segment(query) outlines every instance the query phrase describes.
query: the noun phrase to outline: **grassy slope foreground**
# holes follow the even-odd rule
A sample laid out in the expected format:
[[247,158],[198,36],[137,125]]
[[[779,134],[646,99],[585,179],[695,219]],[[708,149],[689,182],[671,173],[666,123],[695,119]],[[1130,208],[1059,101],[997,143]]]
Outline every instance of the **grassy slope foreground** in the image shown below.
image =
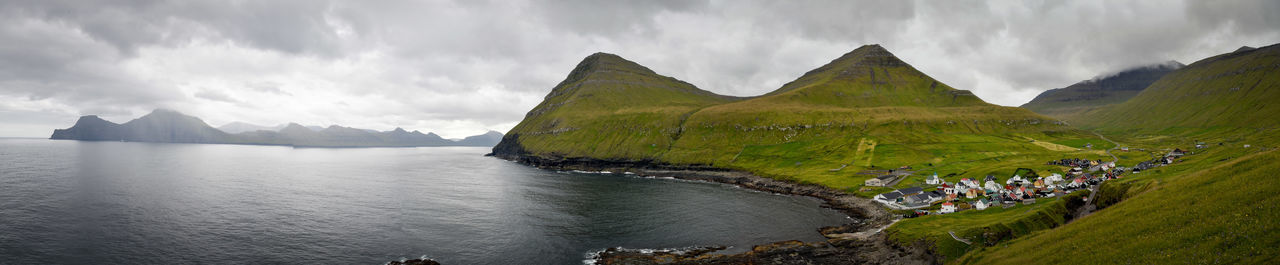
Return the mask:
[[1011,175],[1016,168],[1067,156],[1101,158],[1101,152],[1084,151],[1054,143],[1097,139],[1093,135],[1066,126],[1050,118],[1022,109],[988,104],[967,91],[952,88],[925,75],[877,45],[865,45],[766,95],[745,99],[720,97],[612,55],[598,54],[588,57],[495,148],[495,155],[532,157],[551,160],[580,158],[616,161],[651,161],[681,165],[702,165],[747,171],[770,177],[818,184],[842,190],[856,191],[870,175],[857,173],[866,169],[886,169],[909,165],[922,170],[957,173],[954,179],[984,176],[988,174]]
[[[1034,262],[1063,264],[1168,263],[1214,264],[1274,262],[1280,255],[1276,248],[1280,243],[1278,198],[1280,184],[1274,176],[1280,169],[1280,155],[1275,151],[1280,139],[1276,132],[1278,108],[1273,103],[1280,100],[1280,46],[1274,45],[1258,49],[1246,49],[1201,60],[1166,76],[1129,101],[1086,113],[1084,125],[1115,135],[1114,139],[1150,149],[1179,147],[1194,151],[1184,161],[1105,184],[1098,203],[1114,205],[1057,229],[1038,232],[1015,240],[986,247],[970,253],[958,261],[969,264]],[[1198,142],[1207,143],[1205,148],[1188,148]]]
[[1154,182],[1148,191],[1095,214],[1057,229],[1049,230],[972,253],[959,261],[966,264],[1014,263],[1065,264],[1109,264],[1132,263],[1165,264],[1230,264],[1237,263],[1258,264],[1272,262],[1280,256],[1276,246],[1280,246],[1280,204],[1280,178],[1273,177],[1280,169],[1280,154],[1274,150],[1252,155],[1186,174],[1175,175]]

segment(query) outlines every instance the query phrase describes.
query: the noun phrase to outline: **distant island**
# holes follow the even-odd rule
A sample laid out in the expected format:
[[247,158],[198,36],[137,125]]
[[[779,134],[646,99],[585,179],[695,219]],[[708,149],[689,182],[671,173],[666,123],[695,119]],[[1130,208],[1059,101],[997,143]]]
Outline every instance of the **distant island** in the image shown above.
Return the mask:
[[224,125],[221,129],[212,127],[199,118],[171,110],[157,109],[149,114],[122,124],[113,123],[94,115],[82,116],[71,128],[55,130],[49,139],[64,140],[151,142],[168,143],[244,144],[253,145],[279,145],[301,147],[415,147],[438,146],[494,146],[503,138],[503,133],[491,131],[481,135],[470,136],[460,140],[449,140],[433,133],[423,133],[419,131],[409,131],[399,128],[389,131],[379,131],[346,127],[335,125],[324,128],[316,126],[305,126],[295,123],[273,127],[266,127],[237,122]]

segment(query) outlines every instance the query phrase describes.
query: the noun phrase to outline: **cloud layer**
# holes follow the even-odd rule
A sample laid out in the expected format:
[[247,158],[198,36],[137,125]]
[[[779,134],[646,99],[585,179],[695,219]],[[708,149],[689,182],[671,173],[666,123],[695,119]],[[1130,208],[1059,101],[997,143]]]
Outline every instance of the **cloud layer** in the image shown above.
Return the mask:
[[449,138],[513,127],[582,57],[598,51],[611,52],[716,93],[743,96],[764,94],[860,45],[879,43],[923,71],[955,87],[970,90],[991,103],[1018,106],[1042,91],[1130,67],[1172,60],[1188,63],[1244,45],[1261,46],[1280,42],[1280,1],[943,1],[441,1],[61,1],[0,1],[0,118],[0,136],[46,136],[52,129],[67,126],[79,115],[96,114],[121,122],[156,108],[169,108],[202,117],[215,126],[234,121],[271,125],[288,122],[323,125],[336,124],[385,130],[397,127],[436,132]]

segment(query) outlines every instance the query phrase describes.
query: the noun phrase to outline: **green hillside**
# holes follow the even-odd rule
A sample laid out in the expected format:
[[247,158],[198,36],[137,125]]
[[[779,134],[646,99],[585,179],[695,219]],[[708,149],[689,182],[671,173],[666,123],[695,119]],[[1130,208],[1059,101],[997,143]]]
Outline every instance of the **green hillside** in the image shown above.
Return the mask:
[[[1280,198],[1280,179],[1273,176],[1280,168],[1280,155],[1274,148],[1259,154],[1260,148],[1215,147],[1184,165],[1179,165],[1158,174],[1115,184],[1130,183],[1125,187],[1136,187],[1132,198],[1057,229],[1048,230],[976,251],[958,260],[961,264],[1127,264],[1132,263],[1155,264],[1260,264],[1273,262],[1280,254],[1276,247],[1280,243]],[[1234,160],[1219,161],[1244,155]]]
[[908,166],[957,174],[954,178],[984,176],[988,174],[1010,175],[1018,168],[1068,156],[1098,158],[1102,153],[1054,143],[1098,139],[1093,135],[1023,109],[988,104],[967,91],[954,89],[916,70],[876,44],[859,48],[766,95],[745,99],[720,97],[609,54],[595,54],[586,59],[494,149],[497,156],[561,160],[653,161],[680,165],[708,165],[719,168],[743,170],[770,177],[820,184],[839,189],[857,190],[870,175],[856,173],[864,170]]
[[681,125],[687,116],[702,108],[731,101],[736,98],[717,95],[676,79],[660,75],[645,67],[612,54],[597,53],[587,57],[533,109],[528,113],[523,121],[513,128],[495,149],[497,155],[528,153],[533,156],[552,159],[586,157],[605,160],[655,160],[671,146],[681,133]]
[[924,170],[958,174],[955,178],[984,176],[988,174],[1010,175],[1017,166],[1037,165],[1066,153],[1077,153],[1076,149],[1049,142],[1076,139],[1097,139],[1092,135],[1066,127],[1049,118],[1021,109],[988,104],[967,91],[954,89],[920,72],[878,45],[867,45],[859,48],[765,95],[741,101],[713,106],[694,113],[685,124],[685,133],[663,160],[683,164],[710,164],[717,167],[739,169],[773,177],[815,183],[835,188],[853,190],[873,175],[856,173],[869,169],[890,169],[906,166]]
[[1280,89],[1280,46],[1272,45],[1258,49],[1246,48],[1234,52],[1203,59],[1165,76],[1130,100],[1123,103],[1083,113],[1069,119],[1076,125],[1086,128],[1095,128],[1110,132],[1139,132],[1169,134],[1180,134],[1185,130],[1196,130],[1208,128],[1248,128],[1258,130],[1274,130],[1280,122]]
[[[1274,247],[1280,237],[1275,220],[1280,217],[1279,201],[1274,195],[1280,192],[1280,184],[1272,175],[1280,171],[1276,151],[1280,138],[1276,136],[1276,108],[1268,104],[1277,101],[1276,73],[1280,66],[1277,45],[1256,49],[1246,49],[1205,59],[1169,74],[1129,101],[1085,113],[1085,125],[1105,132],[1112,138],[1136,149],[1150,151],[1121,155],[1121,164],[1128,165],[1174,148],[1190,149],[1193,153],[1177,163],[1104,184],[1097,203],[1107,208],[1056,229],[1026,232],[1026,236],[992,245],[966,246],[934,238],[942,250],[950,250],[949,258],[964,256],[955,261],[962,264],[1025,263],[1029,262],[1054,264],[1185,263],[1199,264],[1266,263],[1280,255]],[[964,234],[980,238],[984,234],[974,230]]]
[[1135,96],[1147,87],[1165,75],[1184,66],[1176,61],[1171,61],[1165,63],[1138,67],[1126,70],[1113,74],[1079,82],[1067,87],[1047,90],[1029,102],[1019,107],[1028,109],[1038,113],[1058,118],[1070,118],[1075,114],[1104,106],[1122,103]]

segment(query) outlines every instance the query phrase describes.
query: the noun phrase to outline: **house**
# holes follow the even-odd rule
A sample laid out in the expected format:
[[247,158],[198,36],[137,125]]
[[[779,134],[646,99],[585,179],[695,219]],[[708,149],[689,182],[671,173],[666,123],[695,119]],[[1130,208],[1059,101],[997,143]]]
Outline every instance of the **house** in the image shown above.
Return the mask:
[[927,192],[923,194],[919,194],[908,196],[903,200],[906,205],[926,205],[936,200],[936,199],[932,197]]
[[954,194],[955,192],[955,188],[948,184],[944,183],[938,188],[941,188],[945,194]]
[[984,189],[994,192],[994,191],[998,191],[1002,189],[1002,188],[1003,187],[993,180],[988,180],[984,185]]
[[954,204],[950,202],[946,202],[944,203],[943,203],[941,208],[940,211],[942,213],[952,213],[956,211],[956,209],[955,204]]
[[1023,182],[1023,180],[1021,176],[1020,175],[1016,175],[1010,178],[1011,179],[1006,180],[1006,184],[1011,185],[1021,185],[1021,182]]
[[979,210],[983,210],[991,206],[990,202],[985,199],[981,199],[977,201],[974,204],[975,209]]
[[893,175],[883,175],[878,177],[869,179],[863,182],[865,186],[878,187],[884,187],[896,177]]
[[894,203],[898,199],[905,195],[900,192],[895,190],[891,192],[880,194],[874,197],[875,200],[880,201],[886,203]]
[[1041,188],[1045,187],[1045,182],[1042,178],[1038,178],[1033,184],[1033,186],[1037,188]]
[[1129,148],[1127,147],[1121,147],[1120,150],[1126,152],[1130,151],[1129,150]]
[[965,193],[966,198],[971,199],[976,198],[978,195],[978,189],[968,189]]
[[1173,151],[1169,152],[1167,156],[1174,157],[1174,158],[1179,157],[1185,155],[1185,151],[1175,148]]
[[984,180],[985,181],[995,181],[998,179],[993,175],[987,175]]
[[900,193],[904,195],[902,196],[908,196],[915,195],[923,193],[923,188],[919,187],[908,187],[910,188],[907,188],[896,190]]
[[942,180],[938,177],[937,173],[935,172],[932,176],[928,177],[925,182],[929,185],[937,185],[941,184]]
[[967,178],[962,178],[959,183],[963,184],[966,187],[971,188],[975,188],[979,187],[978,183],[973,179]]
[[1243,148],[1249,148],[1252,146],[1249,144],[1245,144],[1244,143]]
[[1034,198],[1031,198],[1023,200],[1023,204],[1026,205],[1034,204],[1036,201],[1036,199]]
[[945,200],[948,201],[956,201],[958,198],[958,194],[956,194],[952,193],[947,195]]
[[1058,182],[1062,182],[1063,180],[1063,176],[1059,174],[1055,173],[1054,173],[1049,176],[1045,178],[1045,183],[1051,185]]
[[1073,167],[1068,173],[1068,174],[1075,175],[1079,175],[1083,173],[1083,169],[1079,167]]
[[1080,177],[1076,178],[1068,185],[1075,188],[1079,188],[1085,186],[1085,180],[1083,177]]

